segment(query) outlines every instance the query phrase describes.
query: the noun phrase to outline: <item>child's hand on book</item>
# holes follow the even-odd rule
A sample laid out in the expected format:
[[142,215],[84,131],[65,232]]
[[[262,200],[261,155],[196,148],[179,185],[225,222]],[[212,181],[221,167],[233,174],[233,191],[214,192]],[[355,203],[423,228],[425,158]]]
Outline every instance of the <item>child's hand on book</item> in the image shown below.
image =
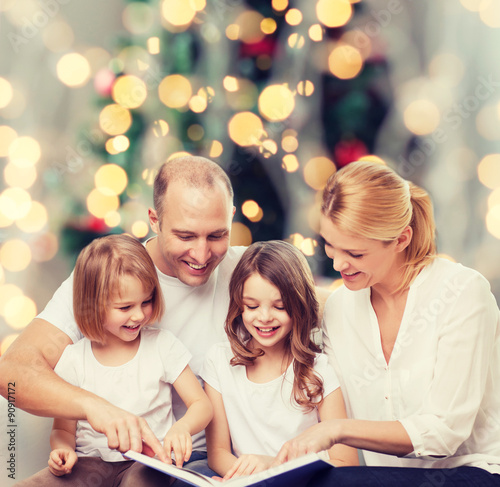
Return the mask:
[[78,458],[75,451],[70,449],[62,448],[51,450],[48,463],[49,470],[53,475],[57,476],[61,476],[66,475],[71,473],[73,467],[78,460]]
[[224,481],[236,477],[254,474],[260,472],[269,468],[274,460],[273,457],[262,455],[247,454],[239,457],[223,478]]
[[183,463],[189,460],[192,452],[192,442],[191,435],[187,427],[183,425],[181,421],[177,421],[170,429],[165,436],[163,443],[163,447],[167,457],[166,463],[172,463],[171,458],[171,453],[175,453],[175,459],[177,467],[182,467]]

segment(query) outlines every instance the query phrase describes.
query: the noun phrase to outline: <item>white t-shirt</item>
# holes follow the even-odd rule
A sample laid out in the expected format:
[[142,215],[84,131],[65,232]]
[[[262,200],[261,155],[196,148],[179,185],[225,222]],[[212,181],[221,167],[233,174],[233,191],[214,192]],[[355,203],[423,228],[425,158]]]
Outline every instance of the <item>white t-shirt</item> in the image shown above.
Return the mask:
[[[320,422],[317,409],[307,413],[294,402],[292,397],[293,379],[293,364],[289,366],[285,374],[267,383],[254,383],[247,378],[246,367],[242,365],[231,366],[229,362],[233,355],[228,341],[213,346],[207,356],[202,373],[202,379],[221,394],[229,427],[233,450],[236,456],[244,454],[257,454],[275,456],[284,443],[309,427]],[[328,363],[327,357],[319,353],[316,358],[314,369],[324,379],[324,398],[340,386],[333,369]]]
[[[227,254],[204,285],[197,287],[191,287],[174,278],[157,271],[165,303],[165,313],[157,326],[170,331],[185,345],[192,355],[190,367],[198,378],[207,352],[212,345],[226,339],[225,333],[223,328],[229,304],[229,283],[232,272],[247,247],[229,247]],[[74,320],[72,299],[73,293],[73,273],[63,282],[45,308],[38,316],[59,328],[75,343],[83,337]],[[176,418],[181,418],[187,409],[174,390],[174,414]],[[206,449],[204,431],[193,437],[193,450]]]
[[[72,384],[100,396],[116,406],[144,418],[161,442],[174,422],[172,407],[172,385],[188,364],[191,356],[187,350],[170,332],[147,327],[141,330],[139,349],[134,357],[127,363],[114,367],[102,365],[94,356],[90,341],[85,338],[72,345],[67,346],[54,370],[62,378]],[[76,441],[76,451],[79,456],[101,457],[105,461],[121,461],[125,459],[119,451],[108,449],[106,436],[93,430],[87,421],[79,420],[77,424]]]
[[388,365],[383,355],[377,318],[370,301],[370,289],[351,291],[343,286],[333,293],[327,301],[324,313],[325,349],[339,377],[349,417],[357,419],[383,421],[400,420],[410,437],[415,451],[403,458],[371,452],[363,452],[368,465],[449,468],[465,465],[480,467],[494,473],[500,473],[500,313],[487,281],[477,272],[461,265],[438,258],[420,272],[411,286],[397,339]]

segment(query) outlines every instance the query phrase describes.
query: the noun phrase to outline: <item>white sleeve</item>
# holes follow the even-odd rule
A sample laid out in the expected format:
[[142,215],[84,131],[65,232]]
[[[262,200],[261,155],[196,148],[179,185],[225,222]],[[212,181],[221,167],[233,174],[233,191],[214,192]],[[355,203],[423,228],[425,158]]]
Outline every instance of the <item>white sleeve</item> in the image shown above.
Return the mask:
[[443,316],[443,322],[438,323],[437,354],[433,379],[425,396],[420,410],[400,421],[410,436],[414,449],[407,457],[435,459],[453,455],[461,444],[470,436],[485,390],[499,325],[499,311],[487,281],[478,274],[474,274],[456,290],[456,300],[450,304],[449,312]]
[[206,356],[200,375],[204,382],[208,383],[212,387],[217,391],[221,392],[220,380],[219,378],[217,362],[217,357],[222,355],[224,359],[226,355],[224,354],[220,344],[214,344],[209,351]]
[[164,370],[162,380],[167,383],[173,384],[188,364],[192,357],[190,353],[187,349],[171,332],[164,330],[158,330],[159,332],[156,340],[158,353],[160,355]]
[[64,350],[54,369],[54,372],[65,381],[75,386],[80,386],[80,381],[78,375],[78,371],[83,369],[83,360],[78,360],[83,350],[82,343],[79,342],[78,348],[74,345],[68,345]]
[[314,371],[322,378],[323,382],[323,386],[324,390],[323,395],[325,397],[340,387],[339,381],[335,372],[334,368],[328,363],[328,357],[322,353],[318,354],[315,360]]
[[71,274],[61,285],[56,291],[53,296],[44,309],[37,317],[45,320],[55,326],[68,335],[74,344],[83,337],[75,321],[73,311],[73,272]]

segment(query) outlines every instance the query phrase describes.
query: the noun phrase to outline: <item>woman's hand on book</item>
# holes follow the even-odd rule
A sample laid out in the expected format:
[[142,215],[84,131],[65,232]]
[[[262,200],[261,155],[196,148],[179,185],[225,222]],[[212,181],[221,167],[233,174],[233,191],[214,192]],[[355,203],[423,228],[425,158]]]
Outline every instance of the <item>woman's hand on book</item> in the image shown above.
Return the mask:
[[240,456],[226,474],[224,475],[223,480],[227,480],[236,477],[258,473],[269,468],[274,460],[272,457],[263,455],[247,454]]
[[183,463],[189,460],[192,452],[192,442],[191,435],[188,428],[183,425],[181,421],[177,421],[170,429],[164,438],[163,447],[167,457],[166,463],[172,463],[170,459],[172,451],[175,454],[176,466],[182,467]]

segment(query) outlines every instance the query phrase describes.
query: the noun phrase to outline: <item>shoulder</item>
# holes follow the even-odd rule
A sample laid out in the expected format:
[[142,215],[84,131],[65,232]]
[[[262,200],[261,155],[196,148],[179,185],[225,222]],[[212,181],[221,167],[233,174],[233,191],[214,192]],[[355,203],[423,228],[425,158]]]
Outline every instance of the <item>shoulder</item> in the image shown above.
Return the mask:
[[173,333],[168,330],[160,328],[153,326],[149,326],[141,329],[141,339],[148,345],[156,345],[162,348],[165,347],[179,346],[183,346],[179,340],[179,339],[174,336]]
[[212,361],[219,360],[224,360],[232,358],[233,354],[230,345],[228,341],[223,341],[225,342],[220,342],[213,345],[208,351],[207,355],[207,359],[214,360]]

